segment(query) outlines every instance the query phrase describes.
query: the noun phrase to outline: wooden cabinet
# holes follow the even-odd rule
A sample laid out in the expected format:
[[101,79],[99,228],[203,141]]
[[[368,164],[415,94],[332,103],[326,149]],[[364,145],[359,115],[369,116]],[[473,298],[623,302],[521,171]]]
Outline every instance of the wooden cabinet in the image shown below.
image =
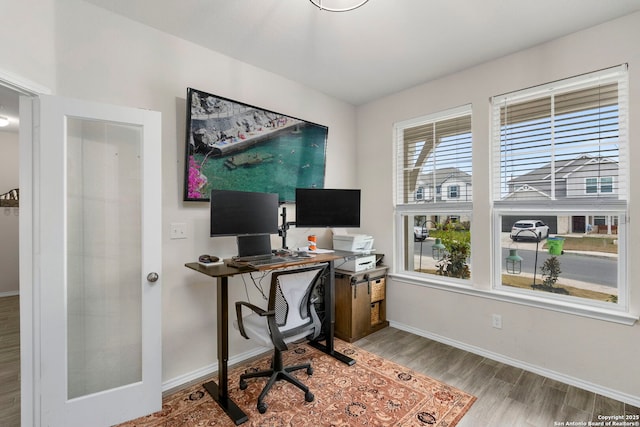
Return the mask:
[[387,267],[376,267],[376,268],[356,273],[337,269],[335,273],[335,336],[345,341],[352,342],[364,337],[369,334],[385,327],[389,324],[386,320],[386,281]]

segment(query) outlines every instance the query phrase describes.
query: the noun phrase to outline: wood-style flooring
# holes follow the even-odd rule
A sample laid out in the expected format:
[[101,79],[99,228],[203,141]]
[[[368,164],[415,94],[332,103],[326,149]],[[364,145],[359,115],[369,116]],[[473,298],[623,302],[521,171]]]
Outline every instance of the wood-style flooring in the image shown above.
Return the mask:
[[20,370],[19,315],[19,296],[0,297],[0,427],[16,427],[20,425]]
[[598,415],[640,415],[639,408],[520,369],[507,365],[425,338],[403,331],[388,327],[353,343],[357,346],[409,368],[475,395],[478,399],[457,426],[464,427],[512,426],[517,427],[547,427],[565,425],[587,425],[589,421],[598,421]]
[[[597,415],[640,415],[639,408],[583,390],[443,344],[393,328],[386,328],[353,343],[359,347],[470,393],[479,398],[457,426],[462,427],[500,427],[504,426],[523,427],[550,427],[569,422],[579,423],[597,419]],[[17,296],[0,298],[0,427],[18,427],[20,414],[19,337],[19,300]]]

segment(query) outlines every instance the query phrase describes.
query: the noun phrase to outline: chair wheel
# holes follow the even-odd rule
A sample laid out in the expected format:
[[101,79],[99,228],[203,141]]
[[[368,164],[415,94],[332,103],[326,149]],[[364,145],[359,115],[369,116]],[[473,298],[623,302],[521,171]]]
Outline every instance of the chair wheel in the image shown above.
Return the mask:
[[265,403],[261,402],[262,403],[258,403],[257,408],[259,412],[259,413],[263,414],[265,413],[267,409],[267,405]]
[[239,387],[241,390],[245,390],[248,386],[247,382],[244,380],[240,380]]
[[311,367],[307,368],[306,372],[308,375],[312,375],[313,373],[313,369],[314,368]]
[[310,402],[312,402],[314,399],[314,395],[309,391],[305,393],[305,401]]

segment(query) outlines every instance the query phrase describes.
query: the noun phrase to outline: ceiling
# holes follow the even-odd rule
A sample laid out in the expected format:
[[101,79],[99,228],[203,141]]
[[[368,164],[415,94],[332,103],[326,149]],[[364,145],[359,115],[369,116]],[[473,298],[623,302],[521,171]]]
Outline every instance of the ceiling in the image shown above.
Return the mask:
[[[302,84],[354,105],[358,105],[470,67],[595,25],[640,10],[640,0],[372,0],[357,10],[341,13],[322,11],[305,0],[86,0],[90,3]],[[17,131],[17,93],[0,85],[0,114],[15,117],[10,127],[2,130]],[[328,7],[330,1],[337,3],[349,0],[323,0]]]
[[[352,104],[359,105],[419,84],[601,23],[640,10],[640,0],[371,0],[360,8],[350,12],[336,13],[320,10],[307,0],[84,0],[93,4],[234,58],[280,75]],[[325,5],[351,2],[355,0],[323,0]]]

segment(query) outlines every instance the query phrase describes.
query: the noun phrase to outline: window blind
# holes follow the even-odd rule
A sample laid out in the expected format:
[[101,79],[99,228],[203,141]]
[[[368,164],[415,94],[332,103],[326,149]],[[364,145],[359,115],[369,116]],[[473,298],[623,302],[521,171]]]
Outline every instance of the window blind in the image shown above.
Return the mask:
[[396,124],[395,129],[396,159],[396,175],[395,198],[397,206],[423,204],[471,203],[472,149],[471,126],[471,106],[469,105],[419,119]]
[[595,199],[602,201],[627,201],[627,100],[628,94],[626,64],[617,67],[492,98],[492,118],[494,201],[506,204],[534,201],[546,204],[591,203]]

